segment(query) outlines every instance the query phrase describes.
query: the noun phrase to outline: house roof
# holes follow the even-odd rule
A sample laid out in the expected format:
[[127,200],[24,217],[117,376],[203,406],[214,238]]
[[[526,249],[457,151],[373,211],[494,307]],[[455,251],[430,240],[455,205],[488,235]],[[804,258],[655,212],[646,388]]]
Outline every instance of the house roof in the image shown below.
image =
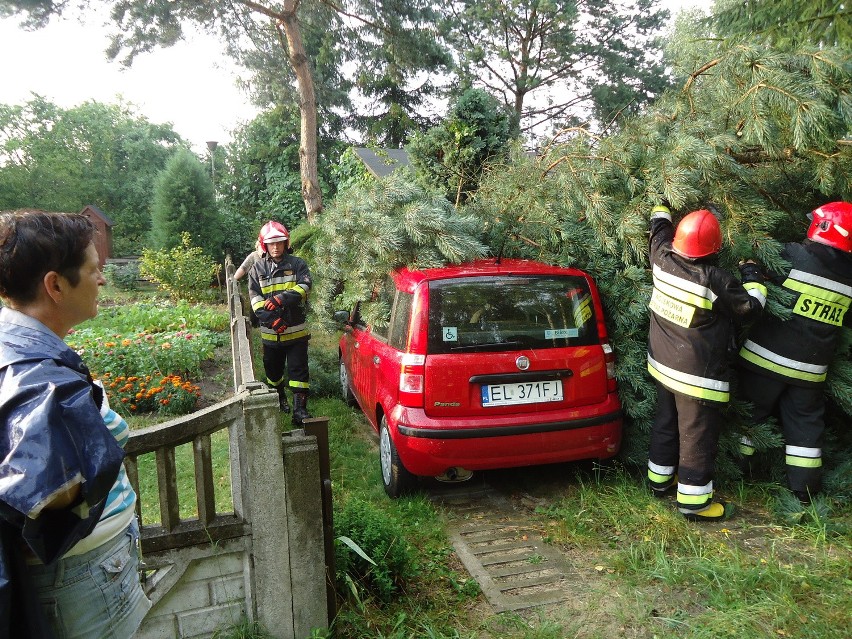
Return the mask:
[[84,214],[88,211],[92,212],[103,220],[107,226],[111,227],[115,225],[114,221],[97,207],[91,204],[86,206],[82,209],[80,213]]
[[388,175],[398,168],[410,164],[410,159],[408,153],[403,149],[385,149],[383,148],[375,149],[363,147],[353,147],[354,152],[365,165],[368,171],[376,178],[382,178]]

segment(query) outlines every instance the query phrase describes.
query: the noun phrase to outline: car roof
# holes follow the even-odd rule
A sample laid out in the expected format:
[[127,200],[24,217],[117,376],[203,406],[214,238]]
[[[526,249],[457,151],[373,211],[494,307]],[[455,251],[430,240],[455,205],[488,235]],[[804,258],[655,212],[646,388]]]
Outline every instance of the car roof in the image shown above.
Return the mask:
[[556,266],[533,260],[526,260],[505,258],[498,260],[494,258],[476,260],[456,265],[450,265],[434,268],[415,270],[404,268],[394,272],[393,276],[397,286],[401,290],[412,291],[420,282],[463,277],[470,277],[496,275],[567,275],[587,277],[586,273],[580,269]]

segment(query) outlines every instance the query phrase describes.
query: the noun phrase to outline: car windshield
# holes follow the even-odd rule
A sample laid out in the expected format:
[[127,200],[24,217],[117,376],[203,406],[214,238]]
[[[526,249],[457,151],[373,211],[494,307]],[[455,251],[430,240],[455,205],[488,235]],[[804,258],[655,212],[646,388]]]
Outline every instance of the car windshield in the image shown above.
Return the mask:
[[553,348],[597,344],[598,338],[594,307],[588,285],[584,278],[568,276],[484,276],[430,281],[428,353],[432,354]]

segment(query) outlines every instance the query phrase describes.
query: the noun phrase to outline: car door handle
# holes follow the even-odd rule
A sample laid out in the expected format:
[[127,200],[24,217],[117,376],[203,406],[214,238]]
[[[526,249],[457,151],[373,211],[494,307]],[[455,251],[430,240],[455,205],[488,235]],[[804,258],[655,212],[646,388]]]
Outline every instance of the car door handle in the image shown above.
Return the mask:
[[373,360],[374,365],[378,366],[380,364],[380,360],[381,361],[379,356],[375,356],[374,355]]

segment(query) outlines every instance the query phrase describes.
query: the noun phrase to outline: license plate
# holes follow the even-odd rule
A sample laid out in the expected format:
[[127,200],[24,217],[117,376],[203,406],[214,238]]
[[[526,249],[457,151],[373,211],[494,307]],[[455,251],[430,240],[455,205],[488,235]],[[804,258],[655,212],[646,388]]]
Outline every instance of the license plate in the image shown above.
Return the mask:
[[563,389],[561,380],[540,381],[502,384],[482,385],[481,390],[482,407],[490,407],[559,401],[563,400]]

